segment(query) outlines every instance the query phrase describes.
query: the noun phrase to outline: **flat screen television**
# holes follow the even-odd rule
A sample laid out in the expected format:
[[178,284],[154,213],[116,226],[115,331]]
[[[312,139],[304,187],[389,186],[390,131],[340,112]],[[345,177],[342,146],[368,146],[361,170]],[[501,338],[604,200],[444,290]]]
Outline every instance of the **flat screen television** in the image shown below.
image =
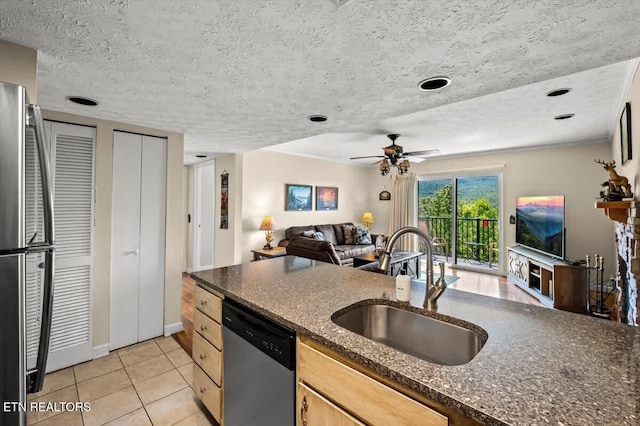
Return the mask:
[[519,197],[516,201],[516,243],[552,256],[563,259],[565,255],[565,231],[564,196],[537,196],[535,197]]

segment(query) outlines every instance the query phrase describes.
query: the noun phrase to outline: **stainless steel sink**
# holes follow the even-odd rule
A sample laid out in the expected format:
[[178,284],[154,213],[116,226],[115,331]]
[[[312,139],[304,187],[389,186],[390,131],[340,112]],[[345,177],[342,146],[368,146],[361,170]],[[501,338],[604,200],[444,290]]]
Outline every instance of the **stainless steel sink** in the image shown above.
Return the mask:
[[397,350],[424,360],[443,365],[459,365],[468,363],[477,355],[486,342],[488,335],[430,317],[384,304],[372,304],[339,311],[332,316],[332,321],[341,327],[360,335],[391,347]]

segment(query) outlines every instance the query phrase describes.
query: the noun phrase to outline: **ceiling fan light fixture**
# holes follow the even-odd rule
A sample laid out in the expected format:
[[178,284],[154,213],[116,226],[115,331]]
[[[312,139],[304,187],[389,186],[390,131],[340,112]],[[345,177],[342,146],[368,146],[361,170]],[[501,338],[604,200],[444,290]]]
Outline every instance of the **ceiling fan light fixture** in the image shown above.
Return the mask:
[[551,91],[546,94],[546,96],[551,97],[555,97],[560,96],[566,94],[571,91],[571,88],[559,88],[561,89],[556,89]]
[[420,90],[425,91],[434,91],[439,90],[450,85],[452,81],[447,77],[441,76],[437,76],[439,77],[434,77],[428,78],[419,82],[418,86]]
[[571,113],[567,114],[562,114],[554,117],[555,120],[563,120],[568,119],[574,117],[575,114]]
[[324,115],[314,114],[316,115],[311,115],[307,117],[308,120],[312,122],[324,122],[328,120],[328,117]]

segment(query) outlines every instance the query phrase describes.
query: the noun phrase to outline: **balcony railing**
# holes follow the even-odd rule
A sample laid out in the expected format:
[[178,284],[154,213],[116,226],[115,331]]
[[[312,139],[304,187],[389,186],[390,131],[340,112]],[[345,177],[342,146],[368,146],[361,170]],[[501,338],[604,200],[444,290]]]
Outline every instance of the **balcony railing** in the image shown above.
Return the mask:
[[[498,219],[478,218],[457,218],[457,234],[456,249],[458,260],[463,260],[480,264],[498,265],[499,260],[498,244],[499,238],[499,228]],[[453,251],[452,240],[452,217],[419,217],[419,222],[427,222],[428,228],[432,237],[444,238],[447,242],[446,247],[442,246],[437,246],[434,252],[440,255],[450,257]]]

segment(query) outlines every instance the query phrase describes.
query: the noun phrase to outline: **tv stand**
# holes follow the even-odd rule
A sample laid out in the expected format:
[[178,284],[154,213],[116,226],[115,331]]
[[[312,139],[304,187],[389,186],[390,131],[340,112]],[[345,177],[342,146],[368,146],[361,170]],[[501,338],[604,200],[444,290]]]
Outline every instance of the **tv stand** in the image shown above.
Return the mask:
[[583,314],[588,314],[588,288],[586,280],[586,268],[579,266],[574,266],[563,260],[557,259],[522,246],[508,247],[508,281],[516,285],[537,299],[544,305],[550,308],[560,309]]

